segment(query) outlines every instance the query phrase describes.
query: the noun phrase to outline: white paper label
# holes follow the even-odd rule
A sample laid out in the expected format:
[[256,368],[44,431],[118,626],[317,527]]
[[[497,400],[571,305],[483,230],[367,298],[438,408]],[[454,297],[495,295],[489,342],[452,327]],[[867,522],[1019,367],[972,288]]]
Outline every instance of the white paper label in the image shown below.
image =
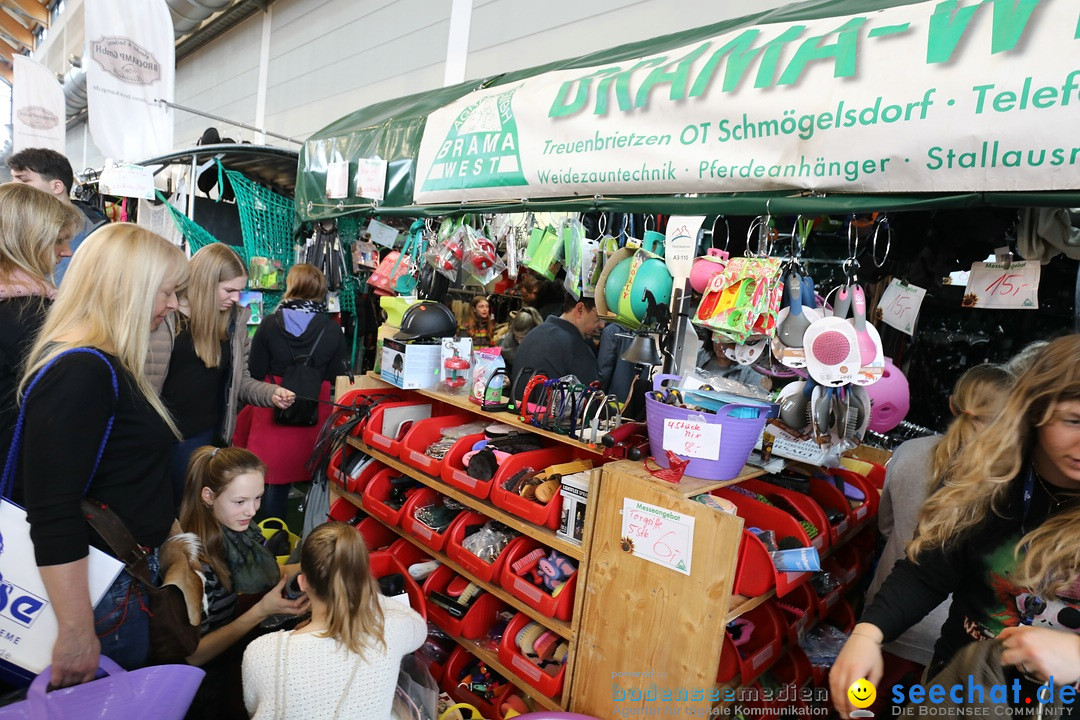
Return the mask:
[[695,518],[684,514],[624,497],[622,513],[621,544],[624,551],[686,575],[690,576]]
[[359,159],[357,171],[356,196],[380,201],[384,199],[387,174],[387,162],[379,159]]
[[99,191],[103,194],[127,197],[150,199],[155,198],[152,167],[126,164],[119,164],[103,169],[99,179]]
[[371,236],[373,242],[388,248],[393,248],[399,234],[396,229],[379,221],[372,218],[369,222],[367,229]]
[[681,420],[665,419],[662,447],[683,456],[718,461],[722,425],[709,423],[704,420]]
[[673,277],[678,278],[688,278],[692,265],[697,244],[697,237],[705,218],[704,216],[670,216],[666,227],[665,248],[664,254],[666,266]]
[[346,161],[331,162],[327,167],[326,178],[326,197],[332,199],[344,198],[348,196],[348,177],[349,163]]
[[909,335],[913,335],[915,323],[926,292],[924,288],[908,284],[898,279],[893,279],[884,292],[878,306],[882,314],[882,321],[886,324]]
[[996,309],[1038,309],[1038,292],[1041,270],[1039,262],[1014,262],[1007,269],[1003,263],[989,263],[977,262],[972,265],[966,291],[962,301],[962,307]]

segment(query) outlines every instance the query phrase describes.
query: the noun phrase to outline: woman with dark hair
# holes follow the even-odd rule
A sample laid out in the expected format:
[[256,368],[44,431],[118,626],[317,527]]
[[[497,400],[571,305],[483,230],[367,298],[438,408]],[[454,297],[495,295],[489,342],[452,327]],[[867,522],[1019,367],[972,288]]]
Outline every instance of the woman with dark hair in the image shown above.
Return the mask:
[[[291,268],[287,277],[285,294],[277,309],[263,320],[252,339],[248,366],[252,377],[273,384],[280,384],[282,376],[290,365],[305,358],[323,380],[317,397],[320,402],[317,423],[312,426],[288,426],[275,423],[273,408],[251,407],[243,410],[250,418],[241,419],[233,442],[254,452],[268,466],[266,491],[259,516],[285,518],[291,483],[309,480],[306,463],[312,451],[321,426],[331,412],[330,397],[335,377],[346,372],[346,343],[341,327],[329,316],[325,303],[327,281],[321,270],[311,264],[298,264]],[[245,421],[249,419],[251,428],[243,433]]]

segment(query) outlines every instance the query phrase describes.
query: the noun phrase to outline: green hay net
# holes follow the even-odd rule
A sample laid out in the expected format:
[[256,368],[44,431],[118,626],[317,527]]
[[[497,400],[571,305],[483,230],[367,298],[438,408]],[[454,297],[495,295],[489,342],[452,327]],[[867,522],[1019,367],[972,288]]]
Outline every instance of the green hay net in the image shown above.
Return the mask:
[[205,246],[215,242],[219,242],[216,238],[188,217],[168,201],[161,193],[157,192],[157,199],[164,204],[178,230],[184,237],[192,254]]

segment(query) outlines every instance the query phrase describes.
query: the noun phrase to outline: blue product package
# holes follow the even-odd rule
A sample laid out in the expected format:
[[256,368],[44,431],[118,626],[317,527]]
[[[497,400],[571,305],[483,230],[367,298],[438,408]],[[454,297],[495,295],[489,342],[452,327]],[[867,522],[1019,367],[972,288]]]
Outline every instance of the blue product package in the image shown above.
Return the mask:
[[820,571],[821,567],[817,548],[811,547],[786,550],[779,550],[771,553],[772,559],[777,570],[783,572]]

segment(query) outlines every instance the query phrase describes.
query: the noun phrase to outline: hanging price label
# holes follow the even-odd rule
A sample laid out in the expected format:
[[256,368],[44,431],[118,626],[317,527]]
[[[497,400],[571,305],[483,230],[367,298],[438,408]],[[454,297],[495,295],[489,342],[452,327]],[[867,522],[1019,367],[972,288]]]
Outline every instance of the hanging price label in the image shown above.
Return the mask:
[[962,306],[971,308],[1022,309],[1038,309],[1038,289],[1041,273],[1040,263],[1024,261],[1009,264],[976,262],[972,266],[967,286],[967,291],[962,300]]
[[909,335],[913,335],[913,331],[918,314],[926,292],[924,288],[908,284],[898,279],[893,279],[884,292],[878,306],[881,310],[883,322]]
[[326,197],[330,199],[336,199],[348,197],[348,178],[349,164],[346,160],[345,161],[332,162],[327,165],[326,178]]
[[718,461],[721,432],[721,425],[708,423],[704,419],[698,420],[681,420],[665,419],[662,448],[683,456]]
[[375,159],[359,159],[357,171],[356,196],[380,201],[384,199],[388,165],[385,160]]
[[688,278],[691,269],[700,229],[705,219],[705,216],[671,216],[668,221],[666,229],[665,246],[665,263],[672,276],[678,278]]

